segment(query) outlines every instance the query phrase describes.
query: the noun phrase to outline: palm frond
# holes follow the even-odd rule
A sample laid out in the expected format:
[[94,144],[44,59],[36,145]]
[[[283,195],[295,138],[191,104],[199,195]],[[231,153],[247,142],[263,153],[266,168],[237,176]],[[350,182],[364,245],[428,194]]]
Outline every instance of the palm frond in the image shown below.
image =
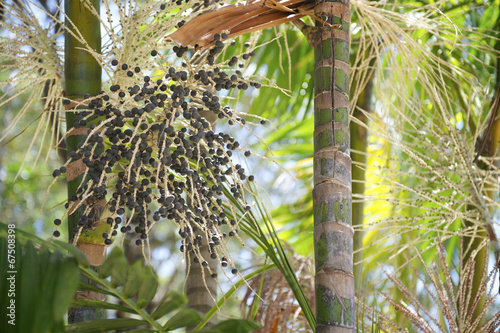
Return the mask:
[[[422,304],[415,292],[407,288],[404,282],[399,279],[393,274],[386,273],[388,277],[403,294],[403,299],[395,300],[387,295],[382,295],[395,310],[403,314],[412,324],[412,330],[417,329],[421,332],[432,333],[465,332],[496,332],[500,327],[500,313],[496,312],[489,319],[486,312],[493,309],[494,303],[498,295],[491,282],[497,278],[498,271],[496,267],[489,272],[485,266],[482,273],[483,288],[480,292],[486,296],[486,300],[482,307],[480,316],[474,320],[472,314],[480,302],[478,298],[472,298],[470,292],[473,282],[473,270],[475,266],[475,260],[465,260],[465,254],[462,240],[462,249],[459,260],[459,266],[456,270],[447,263],[445,248],[441,242],[438,247],[436,262],[430,265],[424,260],[421,253],[417,252],[418,259],[425,269],[423,271],[416,268],[412,265],[413,272],[417,277],[419,282],[433,302],[432,308]],[[377,318],[378,325],[383,329],[388,329],[388,332],[402,332],[402,328],[394,329],[398,325],[378,311],[362,303],[362,307],[368,308],[367,314],[372,318]],[[458,273],[459,279],[458,283],[453,282],[454,278]]]

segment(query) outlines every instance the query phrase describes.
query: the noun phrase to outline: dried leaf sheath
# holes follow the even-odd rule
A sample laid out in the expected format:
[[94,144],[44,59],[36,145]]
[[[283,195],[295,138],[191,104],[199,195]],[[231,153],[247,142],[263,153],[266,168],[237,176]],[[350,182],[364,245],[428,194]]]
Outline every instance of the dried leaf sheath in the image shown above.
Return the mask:
[[205,13],[188,22],[175,32],[166,37],[168,41],[173,41],[182,45],[203,48],[208,46],[215,42],[213,37],[215,33],[220,33],[225,30],[229,31],[229,37],[233,37],[271,27],[298,19],[309,14],[314,7],[314,2],[307,0],[294,0],[278,1],[261,0],[235,4]]

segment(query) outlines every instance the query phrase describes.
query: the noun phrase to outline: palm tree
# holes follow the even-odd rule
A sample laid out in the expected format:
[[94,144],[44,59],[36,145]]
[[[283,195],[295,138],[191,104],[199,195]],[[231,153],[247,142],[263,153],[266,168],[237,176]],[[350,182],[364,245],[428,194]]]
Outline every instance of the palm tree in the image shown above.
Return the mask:
[[[492,200],[482,201],[467,185],[482,179],[485,188],[492,188],[491,177],[496,169],[488,159],[488,169],[477,179],[462,183],[465,187],[452,186],[456,192],[472,193],[467,200],[475,203],[473,212],[467,212],[461,221],[456,218],[462,214],[462,197],[439,196],[437,202],[433,195],[441,185],[444,190],[457,181],[455,173],[441,173],[445,170],[457,170],[452,160],[432,170],[431,177],[423,167],[420,158],[423,154],[426,165],[432,165],[442,157],[450,154],[447,146],[442,152],[434,139],[445,143],[448,136],[458,137],[457,145],[464,147],[462,151],[474,151],[474,143],[477,137],[485,129],[485,115],[472,109],[467,99],[462,103],[464,95],[471,94],[468,87],[476,87],[480,92],[483,87],[469,81],[472,77],[487,81],[477,69],[484,65],[485,53],[495,58],[499,55],[491,46],[480,51],[472,51],[462,43],[458,51],[450,41],[456,38],[477,41],[478,35],[485,36],[482,29],[488,29],[485,21],[479,20],[482,11],[472,14],[483,25],[462,36],[453,34],[454,26],[450,25],[449,32],[443,31],[442,36],[455,36],[451,39],[443,37],[436,43],[434,39],[427,36],[420,41],[429,41],[429,46],[423,48],[426,60],[418,53],[423,51],[411,38],[415,31],[431,21],[423,20],[412,27],[412,8],[405,16],[394,13],[389,5],[356,3],[354,12],[361,24],[359,38],[354,44],[358,47],[357,58],[361,60],[353,71],[354,75],[358,75],[361,89],[355,85],[352,94],[356,101],[364,86],[362,69],[373,68],[372,59],[376,59],[375,65],[379,66],[376,78],[380,98],[377,102],[396,115],[379,116],[381,111],[372,116],[364,110],[359,111],[370,120],[370,125],[363,126],[375,140],[383,140],[384,144],[375,141],[368,148],[368,163],[358,163],[355,167],[368,170],[367,191],[369,213],[379,217],[370,221],[373,225],[366,234],[366,271],[373,276],[381,262],[390,262],[397,257],[393,268],[409,286],[418,279],[410,268],[414,255],[413,246],[425,252],[424,258],[428,265],[435,256],[435,246],[441,237],[450,238],[447,248],[449,255],[457,251],[457,238],[450,237],[450,233],[476,239],[480,245],[469,247],[469,251],[484,249],[485,237],[479,230],[493,230],[490,224],[491,217],[487,211],[497,206]],[[408,87],[394,83],[403,77],[413,77],[413,68],[406,68],[405,63],[429,64],[419,81],[410,81]],[[439,110],[448,103],[461,105],[461,111],[427,112],[411,104],[418,100],[429,102],[426,107]],[[454,57],[459,59],[470,51],[476,57],[459,60],[466,64],[459,68],[450,61],[435,61],[435,56],[451,51]],[[469,122],[471,130],[465,132],[471,137],[463,136],[462,129],[447,121],[463,115]],[[452,6],[442,10],[460,25],[462,9]],[[296,150],[298,128],[291,126],[281,125],[293,135],[294,145],[289,151]],[[442,75],[447,83],[447,92],[436,93],[429,87],[443,87],[442,82],[435,80]],[[429,123],[445,126],[438,131],[427,134]],[[297,229],[307,229],[292,222],[293,230],[285,231],[295,239]],[[295,209],[292,214],[280,216],[280,220],[293,221],[298,215]],[[484,283],[484,270],[476,268],[477,282]],[[460,212],[450,215],[448,205],[455,205]],[[456,162],[464,171],[472,167],[469,163]],[[458,222],[474,225],[467,231],[461,228]],[[306,200],[301,200],[294,207],[309,207]],[[494,245],[497,237],[492,233],[488,237]],[[492,5],[485,13],[489,16],[496,8]],[[274,137],[282,139],[287,135],[282,132]],[[475,255],[475,261],[479,263],[484,257]],[[435,184],[436,178],[444,180],[442,185]],[[309,180],[301,167],[302,179]],[[440,15],[426,13],[424,17],[435,17]],[[426,128],[422,133],[416,132],[415,128]],[[470,174],[474,174],[478,171],[473,165]],[[380,118],[389,120],[384,127]],[[479,102],[476,96],[471,96],[471,101]],[[302,144],[299,151],[308,151]],[[398,31],[387,36],[386,31]],[[458,81],[464,86],[455,88]],[[431,28],[428,36],[435,36]],[[437,229],[434,221],[441,221]],[[476,312],[481,312],[481,307],[475,307]],[[430,184],[425,183],[426,178],[432,180]],[[431,154],[437,150],[441,151],[437,155]],[[489,101],[483,108],[488,109]],[[266,144],[274,144],[269,139]],[[402,178],[394,178],[397,173]],[[286,113],[283,119],[291,116]],[[475,216],[482,216],[479,221]]]
[[[317,2],[315,9],[315,16],[328,19],[324,22],[317,22],[310,38],[315,53],[314,98],[315,121],[314,138],[314,186],[313,193],[315,260],[316,332],[335,332],[354,331],[356,318],[354,292],[353,257],[352,200],[351,184],[352,183],[349,130],[349,54],[350,10],[348,3],[337,2]],[[337,26],[333,30],[326,23]]]
[[[320,272],[317,276],[318,327],[348,325],[352,330],[354,314],[353,289],[346,287],[327,289],[335,278],[323,273],[336,270],[323,268],[337,259],[346,273],[343,285],[354,286],[349,250],[350,215],[349,210],[351,206],[348,176],[350,161],[345,153],[349,151],[347,109],[344,115],[332,97],[346,98],[349,82],[364,87],[361,73],[369,67],[370,59],[376,58],[377,72],[374,85],[378,106],[372,114],[362,112],[370,121],[363,127],[382,145],[375,150],[373,142],[368,145],[366,165],[356,164],[367,171],[366,194],[372,196],[365,209],[382,217],[367,230],[365,239],[374,246],[365,250],[364,262],[368,270],[375,272],[377,262],[389,263],[389,258],[397,257],[393,269],[399,273],[412,262],[414,246],[420,250],[429,249],[423,257],[426,264],[433,260],[434,243],[446,237],[446,250],[451,256],[456,249],[455,235],[485,239],[480,232],[492,224],[487,212],[498,204],[482,195],[496,185],[492,178],[497,171],[492,158],[482,157],[479,162],[489,166],[480,171],[472,164],[475,140],[486,126],[486,116],[479,113],[481,96],[488,96],[486,87],[477,84],[473,66],[460,68],[454,62],[441,59],[425,45],[437,45],[454,57],[463,50],[469,52],[464,39],[458,38],[458,44],[452,44],[454,27],[441,22],[435,29],[432,7],[423,9],[424,16],[416,20],[416,8],[396,13],[390,5],[357,1],[352,3],[357,26],[361,31],[356,38],[357,52],[368,60],[355,64],[352,81],[347,78],[346,42],[348,10],[342,16],[314,14],[319,23],[316,28],[303,27],[310,43],[315,47],[317,64],[314,68],[317,105],[315,109],[318,128],[315,133],[315,170],[314,211],[321,213],[315,220],[324,230],[323,221],[335,232],[316,231],[316,263]],[[133,87],[143,74],[127,77],[127,72],[109,65],[113,58],[123,64],[136,64],[142,72],[157,68],[150,52],[173,26],[161,17],[148,21],[160,7],[145,7],[144,11],[120,11],[120,22],[125,29],[116,34],[110,26],[105,25],[111,37],[101,56],[84,42],[84,47],[110,76],[113,84]],[[270,238],[260,237],[254,226],[253,211],[246,213],[244,204],[229,195],[234,209],[229,213],[247,224],[242,227],[281,269],[307,316],[307,306],[282,252],[274,229],[269,229]],[[345,183],[329,180],[335,187],[322,183],[322,171],[331,167],[327,159],[335,158],[337,168],[329,169]],[[322,199],[335,196],[317,188],[341,189],[338,202],[330,207],[322,204]],[[339,251],[325,241],[334,237],[343,241],[344,258],[334,257],[331,251]],[[458,115],[470,120],[470,131],[457,127]],[[350,103],[345,100],[342,108],[356,103],[361,89],[353,89]],[[466,95],[471,93],[458,113],[451,106]],[[482,63],[481,53],[467,59],[478,69]],[[168,64],[177,72],[190,67],[189,60],[184,68],[180,62]],[[41,63],[57,84],[59,78],[46,62]],[[199,48],[211,48],[215,40],[204,39],[205,44],[197,43]],[[452,84],[460,82],[460,92],[450,94]],[[327,153],[329,144],[339,149],[331,157]],[[420,36],[423,48],[412,38],[414,34]],[[147,118],[147,126],[154,126],[157,119]],[[460,229],[461,225],[474,224],[474,229]],[[473,32],[466,36],[474,41],[479,37]],[[404,66],[410,63],[422,64],[418,68]],[[299,3],[300,11],[311,4]],[[179,23],[183,17],[180,13],[174,20]],[[57,110],[62,110],[62,97],[60,99]],[[314,318],[308,317],[309,323],[314,327]],[[489,55],[490,47],[482,50]],[[331,221],[335,215],[340,221]],[[52,43],[39,43],[44,47]],[[275,244],[265,243],[272,239]],[[329,40],[330,32],[335,38]]]
[[[315,51],[315,96],[314,100],[315,116],[315,160],[314,165],[315,175],[313,195],[315,223],[316,301],[316,331],[330,331],[336,327],[355,329],[354,298],[354,283],[352,249],[354,231],[351,224],[352,197],[351,190],[351,160],[349,153],[349,26],[350,19],[349,3],[330,5],[318,2],[314,11],[316,17],[321,18],[315,28],[301,27]],[[264,21],[265,15],[283,16],[287,20],[291,20],[289,13],[284,10],[261,9],[252,4],[245,10],[244,6],[227,7],[215,12],[199,16],[171,35],[171,39],[184,45],[204,46],[214,42],[209,33],[230,30],[232,36],[259,29],[259,22],[265,22],[264,27],[280,24],[284,20]],[[214,16],[218,18],[222,16],[232,17],[235,21],[211,23]],[[245,29],[247,17],[257,18],[250,29]],[[237,12],[243,19],[234,16]]]
[[[66,172],[69,183],[69,199],[67,205],[67,212],[70,216],[70,231],[77,235],[71,236],[72,241],[88,252],[90,263],[96,265],[102,262],[105,246],[112,243],[111,237],[115,236],[120,217],[124,212],[125,199],[132,199],[127,194],[134,193],[133,200],[126,203],[133,216],[135,211],[139,216],[138,225],[134,230],[141,235],[136,244],[142,246],[145,253],[148,249],[148,234],[154,223],[163,217],[168,217],[180,223],[180,234],[185,240],[184,244],[188,261],[193,260],[205,267],[206,259],[214,259],[213,255],[220,259],[223,267],[230,265],[230,273],[239,274],[230,254],[218,237],[223,235],[211,221],[229,225],[229,237],[236,236],[239,227],[245,228],[243,221],[239,226],[232,222],[240,220],[243,215],[249,215],[245,202],[245,192],[249,189],[242,183],[246,178],[251,181],[253,177],[247,177],[239,166],[233,166],[226,169],[222,176],[219,166],[230,163],[230,150],[240,149],[235,141],[231,149],[219,140],[234,142],[234,139],[224,134],[212,139],[202,140],[202,146],[195,152],[194,145],[184,144],[185,137],[184,130],[191,125],[194,133],[200,135],[197,140],[213,133],[199,133],[208,126],[205,119],[199,116],[200,104],[205,102],[208,83],[203,82],[189,86],[191,92],[190,97],[198,108],[184,110],[180,124],[170,122],[169,119],[179,117],[178,111],[170,115],[160,111],[153,117],[144,116],[138,117],[138,113],[144,112],[142,99],[146,101],[148,108],[156,103],[162,109],[167,103],[166,110],[171,112],[181,104],[177,99],[180,94],[184,94],[186,90],[176,92],[172,94],[172,101],[159,100],[153,96],[157,90],[165,91],[167,87],[174,89],[175,85],[168,85],[155,79],[158,86],[151,91],[147,86],[152,78],[139,72],[149,70],[160,77],[164,75],[174,81],[186,81],[182,68],[191,65],[190,75],[197,75],[206,68],[214,69],[210,54],[203,54],[201,63],[190,63],[184,54],[185,49],[176,49],[177,57],[187,61],[190,65],[172,61],[167,71],[160,75],[152,70],[162,68],[169,56],[167,52],[160,54],[155,50],[153,41],[162,40],[164,33],[172,29],[184,16],[175,13],[175,4],[163,5],[151,2],[149,7],[133,7],[128,8],[129,4],[118,3],[121,30],[117,32],[114,24],[99,17],[96,2],[67,2],[66,43],[66,75],[65,98],[60,81],[56,80],[50,96],[55,101],[52,114],[68,114],[68,160],[65,165],[52,174],[57,178]],[[151,167],[157,168],[160,163],[141,156],[151,154],[143,145],[153,145],[154,152],[163,151],[164,156],[157,157],[163,162],[162,158],[168,159],[169,154],[164,145],[170,145],[171,130],[172,125],[179,134],[174,141],[179,140],[185,146],[173,150],[172,156],[190,148],[191,155],[203,155],[204,159],[199,159],[188,167],[198,167],[200,162],[207,165],[200,170],[192,169],[186,179],[182,170],[147,170]],[[59,79],[63,71],[55,66],[50,66],[58,63],[56,43],[47,43],[43,35],[35,34],[26,37],[40,40],[39,45],[54,47],[54,49],[36,51],[48,58],[43,62],[37,53],[32,57],[44,67],[43,75],[52,75]],[[151,201],[151,196],[144,190],[148,183],[154,185],[159,194],[153,197],[166,207],[156,211],[153,217],[154,222],[145,221],[145,215],[149,215],[147,205],[141,206],[145,202]],[[190,246],[203,244],[196,237],[194,228],[184,224],[186,216],[198,229],[202,228],[201,236],[204,244],[210,244],[210,258],[196,248],[190,251]],[[176,191],[183,192],[183,188],[189,190],[192,201],[196,208],[188,214],[174,211],[184,208],[184,199]],[[228,179],[232,179],[230,197],[233,201],[224,205],[213,197],[213,192],[222,193],[228,183]],[[211,111],[217,112],[231,119],[230,122],[245,124],[244,120],[235,117],[226,109],[220,110],[220,105],[213,96],[212,103],[219,106]],[[109,92],[101,92],[100,73],[101,69],[111,76],[112,85]],[[107,203],[103,200],[109,186],[108,179],[117,180],[118,184],[112,200]],[[101,24],[105,27],[110,40],[102,51],[98,29],[92,29]],[[271,256],[284,256],[283,250],[273,250],[280,240],[274,239],[272,243],[266,243]],[[125,233],[131,229],[132,216],[125,218],[121,231]],[[243,89],[256,83],[237,78],[238,88]],[[281,266],[288,279],[295,279],[290,266]],[[206,211],[218,212],[218,216],[211,213],[208,230],[204,226]],[[130,140],[120,127],[131,127],[134,137]],[[30,73],[24,73],[19,85],[25,84]],[[64,110],[63,104],[72,109],[78,108],[79,114]],[[196,193],[191,192],[199,181],[203,188]],[[146,140],[151,133],[158,131],[158,138]],[[136,83],[142,79],[142,90],[136,91]],[[221,148],[225,156],[222,163],[218,158]],[[133,187],[123,190],[123,184],[128,187],[128,181],[133,181]],[[158,184],[158,178],[162,181],[167,175],[170,181]],[[38,128],[43,128],[45,119],[42,117]],[[82,314],[77,320],[83,317],[89,318],[93,314]],[[36,101],[36,96],[28,101],[27,106]],[[110,13],[110,2],[106,2],[107,13]],[[170,19],[165,21],[165,16],[162,11],[166,11]],[[57,218],[54,222],[58,227],[62,222]],[[114,163],[118,165],[116,172],[111,169]],[[53,236],[58,237],[61,233],[56,229]],[[121,154],[125,148],[131,156]],[[137,158],[137,149],[140,149],[141,159]],[[211,150],[215,145],[217,157]],[[149,22],[150,18],[156,15],[157,19]],[[143,36],[148,36],[147,42],[142,41]],[[129,88],[127,95],[122,85]],[[135,160],[132,165],[124,160]],[[136,169],[136,164],[141,164],[142,169]],[[263,234],[259,233],[258,237],[265,239]],[[123,143],[118,150],[117,142]],[[179,180],[185,180],[175,187]],[[141,198],[135,195],[139,190]],[[19,15],[24,15],[25,11],[20,11]],[[213,168],[212,172],[208,172],[207,168]],[[170,206],[175,203],[173,212]],[[9,56],[10,49],[4,53]],[[120,99],[128,104],[119,103]],[[206,159],[212,156],[212,162]],[[141,144],[134,145],[141,139]],[[162,171],[167,174],[159,176]],[[209,270],[210,275],[216,273]],[[132,117],[127,112],[134,113]],[[166,196],[166,189],[170,195]],[[119,68],[113,68],[119,64]]]
[[[69,112],[66,112],[66,122],[67,130],[66,137],[67,157],[78,153],[79,149],[86,140],[89,128],[83,124],[83,118],[75,104],[84,100],[89,95],[98,95],[101,90],[101,76],[102,69],[99,63],[95,58],[101,51],[101,33],[99,16],[100,10],[100,1],[96,0],[86,3],[78,1],[65,0],[64,9],[66,17],[65,28],[65,50],[64,67],[65,97],[75,102],[71,105],[67,103]],[[85,254],[90,264],[97,267],[103,263],[106,256],[105,244],[102,238],[102,232],[109,231],[109,226],[99,218],[106,202],[102,200],[92,208],[91,217],[86,223],[86,228],[82,231],[81,219],[85,212],[86,203],[74,210],[73,205],[69,206],[68,225],[69,242],[76,244]],[[74,160],[66,165],[68,188],[68,202],[77,203],[72,197],[78,195],[79,186],[84,186],[89,179],[84,179],[85,170],[81,168],[81,160]],[[104,311],[90,308],[74,308],[68,312],[68,322],[72,323],[104,318]],[[89,293],[89,299],[103,300],[103,296],[97,293]],[[87,46],[96,53],[91,53],[84,48]],[[102,148],[95,151],[98,153],[102,152]]]

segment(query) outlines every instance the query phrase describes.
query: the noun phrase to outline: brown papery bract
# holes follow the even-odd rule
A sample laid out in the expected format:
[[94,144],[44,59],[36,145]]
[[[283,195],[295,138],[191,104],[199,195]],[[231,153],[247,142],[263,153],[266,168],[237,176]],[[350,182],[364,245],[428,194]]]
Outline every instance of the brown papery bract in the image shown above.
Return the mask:
[[314,2],[309,0],[288,0],[284,1],[258,0],[228,6],[202,14],[187,23],[173,33],[166,37],[167,41],[172,41],[180,44],[184,46],[192,46],[198,48],[205,48],[215,43],[214,35],[227,30],[229,38],[256,31],[276,26],[280,24],[296,20],[312,13],[311,11],[314,6]]

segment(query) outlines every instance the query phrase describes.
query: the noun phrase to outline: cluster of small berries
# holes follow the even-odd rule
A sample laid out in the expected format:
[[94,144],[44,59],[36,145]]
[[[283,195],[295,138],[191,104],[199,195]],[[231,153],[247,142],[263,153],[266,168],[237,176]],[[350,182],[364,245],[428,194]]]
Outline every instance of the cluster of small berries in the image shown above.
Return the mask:
[[[182,241],[181,251],[190,253],[194,261],[206,266],[207,262],[199,253],[199,247],[204,243],[209,245],[211,259],[218,259],[222,267],[228,266],[227,253],[224,249],[224,238],[235,236],[238,231],[237,214],[233,206],[223,204],[223,196],[232,196],[247,211],[251,208],[244,203],[245,181],[254,181],[254,175],[247,176],[243,167],[230,159],[234,151],[241,148],[239,142],[229,134],[213,131],[210,122],[202,116],[206,112],[211,112],[220,119],[227,118],[230,125],[237,123],[245,125],[245,119],[236,117],[229,107],[221,105],[219,97],[213,94],[213,90],[248,89],[248,83],[241,78],[241,73],[228,74],[213,64],[214,57],[224,49],[224,43],[220,40],[228,36],[216,34],[216,43],[207,56],[208,65],[196,71],[188,71],[185,62],[181,69],[168,66],[161,78],[153,80],[149,75],[142,76],[141,68],[113,60],[111,64],[131,77],[141,76],[141,83],[126,88],[116,84],[95,96],[84,96],[88,109],[77,113],[73,128],[86,128],[89,132],[84,142],[79,143],[76,151],[70,152],[68,162],[62,167],[54,171],[53,176],[58,177],[69,170],[73,163],[80,161],[85,165],[85,179],[66,205],[69,214],[80,208],[79,218],[73,230],[77,233],[91,226],[99,217],[93,208],[104,201],[109,212],[106,221],[111,227],[112,233],[103,233],[105,244],[112,244],[111,237],[116,235],[118,228],[122,233],[135,232],[138,236],[136,244],[141,245],[147,240],[149,232],[154,224],[164,218],[177,223]],[[188,48],[175,46],[174,51],[179,58],[184,56]],[[231,67],[239,60],[234,56],[227,67]],[[157,57],[160,53],[153,49],[150,56]],[[246,149],[243,156],[248,157],[252,154]],[[250,82],[254,87],[259,88],[261,84]],[[53,222],[59,226],[62,220],[58,219]],[[59,236],[59,231],[55,231],[54,236]],[[72,103],[65,99],[65,104]],[[131,221],[137,224],[134,228]]]

